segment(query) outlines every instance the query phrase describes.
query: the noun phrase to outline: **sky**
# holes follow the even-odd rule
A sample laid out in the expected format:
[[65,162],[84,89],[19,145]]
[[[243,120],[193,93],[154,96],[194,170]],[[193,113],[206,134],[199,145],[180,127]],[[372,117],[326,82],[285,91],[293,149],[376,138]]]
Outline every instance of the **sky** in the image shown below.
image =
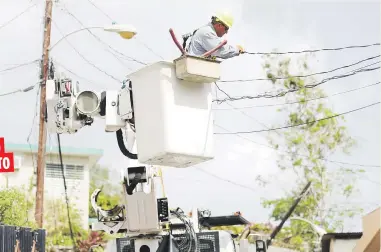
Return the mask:
[[[164,59],[170,61],[180,56],[179,52],[169,36],[168,29],[173,28],[178,37],[207,23],[214,11],[227,8],[235,15],[235,22],[227,37],[229,43],[242,45],[248,52],[267,52],[276,48],[280,51],[293,51],[380,43],[380,7],[378,1],[286,1],[200,0],[186,1],[164,0],[158,1],[102,0],[54,0],[51,46],[60,40],[63,35],[84,27],[95,27],[109,25],[113,22],[134,25],[139,33],[134,40],[123,40],[118,35],[97,30],[90,30],[105,42],[124,54],[147,63],[152,63]],[[228,215],[239,210],[252,222],[266,222],[269,218],[270,210],[261,207],[261,198],[278,198],[293,187],[295,178],[291,172],[280,171],[276,166],[277,152],[266,147],[268,132],[239,135],[215,135],[215,160],[185,169],[165,168],[164,173],[165,188],[171,206],[178,206],[187,211],[194,207],[210,209],[213,215]],[[38,59],[42,53],[44,0],[0,0],[0,94],[10,92],[36,84],[39,77],[39,64],[31,64],[9,71],[1,70]],[[123,80],[128,74],[141,68],[141,64],[117,57],[110,53],[109,47],[101,43],[85,30],[68,37],[50,51],[58,70],[80,83],[81,89],[103,90],[118,89],[121,84],[116,80]],[[36,117],[37,88],[31,91],[0,97],[1,116],[0,133],[7,141],[15,143],[26,143],[29,134],[31,143],[37,144],[38,134],[38,121]],[[338,152],[328,159],[350,163],[380,165],[380,109],[378,105],[345,116],[350,135],[358,142],[349,156]],[[93,126],[84,128],[74,135],[65,135],[60,138],[63,146],[100,148],[104,150],[104,156],[99,162],[109,167],[114,179],[118,178],[120,169],[128,167],[128,161],[119,151],[114,133],[104,133],[104,121],[97,120]],[[262,129],[266,126],[285,125],[285,117],[276,111],[276,107],[258,107],[234,111],[228,104],[214,105],[215,124],[233,132]],[[366,172],[356,183],[356,193],[348,200],[342,199],[340,192],[332,197],[346,209],[360,205],[368,213],[380,205],[380,168],[366,167]],[[353,63],[379,54],[381,48],[377,47],[337,51],[319,52],[311,61],[315,72],[324,71]],[[248,79],[265,77],[261,68],[263,60],[260,56],[247,54],[222,62],[222,80]],[[337,112],[345,112],[380,101],[380,87],[376,86],[329,98],[330,105]],[[328,95],[368,85],[379,81],[379,71],[374,71],[328,82],[321,86]],[[271,84],[261,81],[246,82],[218,83],[230,96],[255,95],[271,89]],[[281,103],[282,99],[256,99],[228,103],[236,107]],[[361,231],[361,215],[346,221],[345,231]],[[2,25],[29,7],[33,6],[18,18],[6,25]],[[259,175],[270,182],[264,188],[257,179]],[[55,135],[50,135],[47,144],[56,145]],[[336,164],[327,164],[330,170],[339,169]],[[217,125],[214,132],[221,132]],[[223,97],[223,93],[217,93],[217,97]]]

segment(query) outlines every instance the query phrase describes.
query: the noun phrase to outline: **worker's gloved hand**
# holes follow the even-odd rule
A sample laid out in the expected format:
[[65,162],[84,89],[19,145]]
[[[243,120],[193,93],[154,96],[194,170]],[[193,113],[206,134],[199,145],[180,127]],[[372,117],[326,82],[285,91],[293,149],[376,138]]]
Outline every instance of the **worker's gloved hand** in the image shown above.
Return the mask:
[[241,45],[237,45],[237,47],[239,51],[240,54],[244,53],[244,49]]

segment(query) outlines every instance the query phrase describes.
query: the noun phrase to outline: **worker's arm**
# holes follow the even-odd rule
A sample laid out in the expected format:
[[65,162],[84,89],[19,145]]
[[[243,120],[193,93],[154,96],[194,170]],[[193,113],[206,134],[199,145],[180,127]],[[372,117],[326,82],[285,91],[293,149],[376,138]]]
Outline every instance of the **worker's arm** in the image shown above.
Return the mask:
[[[221,43],[223,42],[223,39],[217,36],[211,32],[207,32],[202,38],[203,38],[201,42],[202,43],[202,47],[207,51],[209,51],[215,48]],[[237,56],[240,54],[239,50],[237,47],[226,44],[222,47],[212,54],[212,56],[216,56],[225,59]]]

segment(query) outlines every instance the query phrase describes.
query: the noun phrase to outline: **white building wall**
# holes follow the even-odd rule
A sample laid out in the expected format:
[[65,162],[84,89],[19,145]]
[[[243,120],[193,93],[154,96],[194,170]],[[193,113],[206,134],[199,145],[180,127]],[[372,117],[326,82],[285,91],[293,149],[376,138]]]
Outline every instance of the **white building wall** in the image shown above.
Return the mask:
[[15,167],[15,172],[13,173],[1,173],[0,176],[0,188],[10,187],[14,187],[15,186],[20,187],[24,186],[26,190],[27,189],[28,189],[31,182],[31,179],[34,173],[34,171],[31,160],[31,155],[28,157],[26,157],[26,162],[23,163],[24,159],[25,159],[24,155],[22,155],[14,153],[15,162],[16,164],[16,159],[21,161],[22,167]]
[[[83,228],[88,229],[89,201],[89,191],[90,183],[89,168],[91,165],[88,157],[84,157],[68,156],[63,154],[63,163],[66,165],[84,165],[84,170],[83,179],[79,180],[70,179],[66,179],[68,197],[70,205],[76,208],[80,212]],[[0,189],[3,189],[7,187],[18,187],[25,186],[26,192],[31,184],[34,185],[32,192],[35,196],[36,187],[35,176],[35,168],[37,160],[36,155],[34,155],[33,160],[31,153],[13,151],[15,156],[22,159],[22,167],[21,167],[13,173],[4,174],[0,174]],[[44,187],[44,201],[51,199],[57,199],[61,198],[62,202],[65,203],[65,192],[62,178],[49,178],[45,176]],[[47,154],[45,162],[48,163],[60,164],[59,156],[54,154]],[[35,214],[32,210],[31,217]],[[46,206],[45,201],[43,206]]]
[[358,240],[359,239],[334,239],[332,243],[331,242],[330,252],[346,252],[344,251],[350,252],[354,249]]

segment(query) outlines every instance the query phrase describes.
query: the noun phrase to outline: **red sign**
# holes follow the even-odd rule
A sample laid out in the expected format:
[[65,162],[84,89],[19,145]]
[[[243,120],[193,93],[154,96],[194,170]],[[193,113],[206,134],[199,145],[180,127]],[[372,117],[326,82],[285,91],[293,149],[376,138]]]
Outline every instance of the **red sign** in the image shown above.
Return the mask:
[[5,150],[5,145],[4,138],[1,138],[0,136],[0,173],[7,172],[14,172],[14,157],[13,153],[6,153]]

